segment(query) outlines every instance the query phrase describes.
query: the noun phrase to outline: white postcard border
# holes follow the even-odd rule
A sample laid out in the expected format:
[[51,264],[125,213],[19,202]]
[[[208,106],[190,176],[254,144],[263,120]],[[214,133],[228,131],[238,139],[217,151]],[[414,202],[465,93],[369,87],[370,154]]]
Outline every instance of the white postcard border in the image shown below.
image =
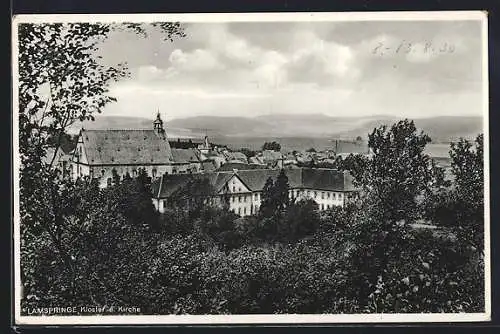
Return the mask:
[[[173,325],[250,324],[313,324],[344,323],[410,323],[433,322],[479,322],[491,320],[491,277],[490,222],[489,119],[488,50],[488,28],[487,13],[483,11],[428,11],[426,12],[347,12],[331,13],[321,12],[299,13],[265,13],[149,14],[37,14],[15,15],[12,20],[12,27],[13,129],[13,194],[14,295],[14,319],[16,325],[128,325],[135,324],[154,325],[158,324]],[[17,25],[21,23],[74,22],[99,22],[103,23],[177,21],[187,23],[198,22],[277,22],[300,21],[306,22],[389,21],[435,21],[478,20],[482,22],[483,117],[484,137],[484,151],[485,237],[485,313],[399,314],[322,314],[318,315],[302,314],[273,315],[108,315],[64,316],[21,316],[21,303],[22,287],[20,275],[20,254],[19,173],[20,161],[18,149],[19,145],[18,100],[18,62],[18,44]]]

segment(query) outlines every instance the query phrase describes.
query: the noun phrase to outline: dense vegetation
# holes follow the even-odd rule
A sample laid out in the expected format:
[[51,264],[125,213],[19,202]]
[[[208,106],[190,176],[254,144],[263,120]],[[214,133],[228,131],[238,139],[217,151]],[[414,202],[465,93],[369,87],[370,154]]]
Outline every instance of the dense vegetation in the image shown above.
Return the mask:
[[278,153],[281,149],[281,146],[278,142],[274,141],[270,142],[265,142],[262,147],[262,150],[267,150],[278,151]]
[[[93,120],[106,104],[115,100],[109,93],[109,83],[128,75],[124,64],[112,67],[103,65],[95,55],[99,43],[114,28],[110,24],[27,24],[19,26],[19,101],[20,207],[22,308],[76,305],[115,305],[140,307],[142,312],[151,314],[182,313],[328,313],[379,312],[474,312],[484,310],[483,200],[483,139],[480,135],[474,143],[462,139],[450,147],[453,183],[444,180],[443,173],[423,151],[430,138],[416,130],[413,122],[401,121],[390,127],[378,127],[369,136],[369,145],[375,154],[370,159],[358,155],[349,157],[337,167],[351,171],[362,191],[359,200],[346,207],[319,213],[313,201],[290,202],[286,194],[288,181],[283,173],[276,181],[268,180],[264,190],[263,203],[259,214],[246,218],[237,217],[225,207],[212,207],[201,199],[210,186],[202,181],[194,182],[178,193],[165,214],[157,216],[152,205],[147,175],[143,172],[136,178],[114,176],[112,186],[101,190],[95,181],[72,181],[59,179],[53,168],[54,156],[45,164],[43,157],[48,147],[62,145],[67,128],[78,121]],[[167,40],[184,35],[178,23],[153,23],[164,33]],[[412,224],[423,220],[439,227],[435,229],[415,229]],[[126,28],[143,35],[146,31],[142,25],[126,24]],[[279,143],[265,143],[263,149],[280,150]]]
[[[242,219],[224,207],[213,207],[203,202],[203,195],[211,191],[206,181],[199,180],[178,191],[165,214],[157,216],[151,203],[147,175],[142,171],[137,178],[115,179],[111,187],[100,190],[95,182],[53,180],[48,186],[34,188],[38,201],[27,210],[32,214],[23,218],[22,231],[23,306],[92,305],[127,305],[139,307],[144,314],[175,313],[179,314],[410,312],[476,312],[484,310],[482,234],[481,150],[482,136],[478,138],[475,146],[465,140],[452,145],[450,152],[456,181],[453,187],[442,178],[442,171],[422,152],[428,137],[417,133],[411,121],[396,123],[392,128],[378,127],[369,137],[376,156],[371,159],[357,157],[358,163],[351,164],[359,186],[363,188],[360,200],[344,208],[336,208],[320,213],[314,200],[291,202],[288,197],[288,181],[284,172],[274,181],[270,178],[263,189],[263,202],[258,214]],[[409,223],[424,219],[440,226],[436,229],[414,229]],[[463,160],[476,165],[463,168]],[[468,201],[461,199],[466,192]]]

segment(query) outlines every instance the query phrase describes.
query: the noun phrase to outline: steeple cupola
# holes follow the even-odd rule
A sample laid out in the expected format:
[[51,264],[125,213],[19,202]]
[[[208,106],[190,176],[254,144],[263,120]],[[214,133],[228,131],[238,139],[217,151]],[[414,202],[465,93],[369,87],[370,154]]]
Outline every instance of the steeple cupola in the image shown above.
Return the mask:
[[160,115],[160,113],[158,110],[157,116],[153,123],[153,127],[156,134],[157,135],[162,138],[165,139],[166,137],[165,131],[163,126],[163,122]]

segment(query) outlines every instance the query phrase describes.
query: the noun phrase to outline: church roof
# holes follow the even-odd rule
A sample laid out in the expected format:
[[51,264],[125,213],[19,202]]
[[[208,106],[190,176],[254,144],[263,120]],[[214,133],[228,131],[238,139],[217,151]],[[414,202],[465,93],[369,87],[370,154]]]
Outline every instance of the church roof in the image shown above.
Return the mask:
[[106,164],[113,165],[138,164],[168,164],[174,162],[171,149],[167,140],[161,138],[152,130],[82,130],[81,134],[87,159],[89,164],[94,165]]
[[[234,174],[252,191],[261,191],[269,177],[275,180],[278,177],[280,170],[274,169],[254,169],[252,170],[220,171],[202,174],[185,174],[165,175],[160,179],[155,181],[152,186],[153,196],[157,198],[166,198],[173,194],[174,192],[194,178],[207,178],[216,191],[220,191]],[[295,169],[284,169],[291,189],[311,189],[315,190],[347,192],[357,190],[352,183],[352,178],[349,173],[333,169],[313,168],[299,168]]]
[[184,163],[195,162],[199,162],[199,158],[197,154],[195,149],[185,149],[171,148],[172,155],[173,159],[176,163]]

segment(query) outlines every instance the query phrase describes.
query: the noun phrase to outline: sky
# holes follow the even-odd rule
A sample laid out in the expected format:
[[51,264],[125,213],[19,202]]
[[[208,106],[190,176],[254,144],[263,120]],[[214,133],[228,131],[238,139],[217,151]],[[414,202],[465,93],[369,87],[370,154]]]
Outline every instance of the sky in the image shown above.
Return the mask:
[[413,118],[440,116],[457,116],[482,115],[482,76],[481,21],[364,21],[360,22],[257,22],[183,23],[187,37],[165,42],[160,31],[150,30],[146,38],[124,31],[114,31],[101,47],[100,54],[107,65],[127,61],[131,76],[111,85],[111,94],[119,100],[107,106],[102,114],[151,118],[159,110],[165,120],[203,115],[250,117],[265,114],[296,114],[319,113],[332,116],[351,116],[388,115]]

